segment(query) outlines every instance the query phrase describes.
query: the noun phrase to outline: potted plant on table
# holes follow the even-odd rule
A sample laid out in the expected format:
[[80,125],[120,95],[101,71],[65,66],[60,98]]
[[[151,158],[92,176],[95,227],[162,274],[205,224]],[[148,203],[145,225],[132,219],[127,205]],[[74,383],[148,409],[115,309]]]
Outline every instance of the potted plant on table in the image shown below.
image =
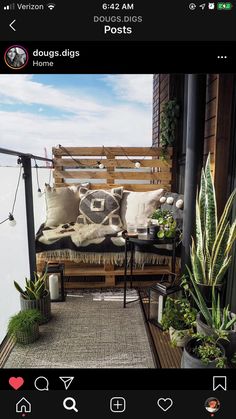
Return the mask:
[[42,316],[41,323],[45,323],[49,321],[51,317],[51,303],[49,290],[47,289],[46,282],[46,277],[47,273],[45,272],[41,277],[38,273],[34,273],[34,280],[29,279],[25,278],[25,290],[22,289],[19,284],[15,280],[14,283],[15,287],[20,294],[20,302],[22,311],[28,310],[35,309],[39,310]]
[[186,299],[175,299],[168,297],[166,301],[165,307],[163,311],[163,315],[161,323],[164,330],[169,330],[170,338],[173,346],[183,347],[187,341],[193,333],[193,328],[196,318],[197,311],[191,307],[190,302]]
[[205,167],[202,171],[200,188],[196,202],[196,216],[195,237],[192,241],[191,252],[191,272],[193,280],[199,287],[208,305],[211,305],[212,289],[213,285],[221,292],[225,281],[225,275],[231,263],[231,255],[232,247],[236,239],[236,219],[231,224],[230,219],[231,209],[236,196],[236,188],[231,194],[225,206],[224,210],[220,219],[218,221],[217,211],[217,207],[214,184],[211,173],[210,162],[210,156],[209,154]]
[[37,310],[29,310],[25,311],[22,311],[15,315],[11,318],[8,324],[8,334],[15,339],[17,343],[24,344],[29,344],[35,342],[39,337],[39,323],[41,320],[41,313]]
[[171,238],[175,237],[177,229],[177,224],[171,212],[168,210],[156,209],[153,213],[150,220],[149,232],[153,237],[161,239],[166,238]]
[[225,352],[224,348],[220,342],[224,337],[224,335],[212,336],[203,336],[199,334],[195,334],[185,345],[181,361],[181,368],[224,368],[226,365],[226,361]]

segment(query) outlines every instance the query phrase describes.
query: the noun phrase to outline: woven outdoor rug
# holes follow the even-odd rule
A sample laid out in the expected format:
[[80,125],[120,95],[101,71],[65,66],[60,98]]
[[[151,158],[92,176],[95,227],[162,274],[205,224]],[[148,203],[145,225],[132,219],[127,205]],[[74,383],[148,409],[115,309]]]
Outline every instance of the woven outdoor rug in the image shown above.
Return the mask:
[[141,307],[139,301],[129,304],[124,310],[122,299],[105,301],[103,292],[100,301],[97,293],[86,293],[67,297],[64,303],[52,303],[52,319],[48,324],[40,326],[40,339],[34,343],[26,346],[16,345],[5,364],[4,368],[155,368],[155,365],[145,326]]

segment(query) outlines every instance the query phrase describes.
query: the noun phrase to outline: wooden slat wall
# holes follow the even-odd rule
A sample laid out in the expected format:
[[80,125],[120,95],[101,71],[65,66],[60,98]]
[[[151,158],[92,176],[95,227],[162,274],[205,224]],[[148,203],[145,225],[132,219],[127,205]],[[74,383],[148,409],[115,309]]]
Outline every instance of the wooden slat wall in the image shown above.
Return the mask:
[[[67,186],[72,184],[76,185],[82,182],[89,181],[92,189],[102,188],[107,189],[121,184],[126,189],[134,191],[146,191],[163,187],[167,190],[171,190],[172,176],[172,149],[168,149],[169,158],[166,162],[160,158],[161,150],[157,147],[97,147],[61,147],[53,148],[54,164],[54,183],[56,187]],[[101,161],[104,165],[104,170],[97,167],[97,161]],[[139,161],[141,165],[140,169],[135,169],[135,161]]]
[[211,160],[213,176],[215,173],[215,157],[216,135],[217,122],[218,104],[218,96],[219,74],[207,74],[206,101],[205,124],[204,152],[204,161],[209,153],[211,154]]

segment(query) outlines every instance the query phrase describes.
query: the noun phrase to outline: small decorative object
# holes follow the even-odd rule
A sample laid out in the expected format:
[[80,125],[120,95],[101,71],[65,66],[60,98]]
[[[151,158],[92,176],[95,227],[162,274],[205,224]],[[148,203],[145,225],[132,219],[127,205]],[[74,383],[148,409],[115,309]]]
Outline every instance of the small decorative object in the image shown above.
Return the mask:
[[18,283],[14,280],[14,284],[17,290],[20,294],[20,298],[21,310],[23,311],[27,310],[36,309],[40,311],[42,318],[41,323],[45,323],[49,321],[51,317],[51,309],[50,294],[46,286],[46,272],[41,276],[35,272],[34,275],[34,280],[29,279],[25,278],[25,290],[22,289]]
[[8,335],[13,336],[17,343],[24,344],[24,345],[32,343],[39,338],[39,323],[41,320],[41,315],[38,310],[32,309],[33,310],[22,311],[15,315],[11,318],[8,324]]
[[160,198],[160,203],[163,204],[165,203],[167,198],[164,196]]
[[58,275],[54,273],[54,274],[49,275],[49,290],[51,298],[51,300],[58,300],[59,298],[59,286]]
[[15,220],[13,215],[10,213],[9,214],[9,218],[8,216],[9,224],[10,226],[14,227],[16,224],[16,220]]
[[182,209],[184,204],[184,201],[181,199],[180,199],[176,201],[176,206],[178,209]]
[[135,164],[135,168],[139,169],[141,167],[141,163],[138,161],[136,161]]
[[169,205],[173,205],[174,199],[173,197],[167,197],[166,203]]
[[166,303],[167,297],[171,295],[177,298],[180,290],[179,286],[175,284],[176,280],[176,275],[171,273],[164,275],[161,282],[149,288],[148,314],[148,320],[156,326],[163,330],[162,323],[163,311]]
[[37,194],[39,198],[42,197],[42,196],[43,195],[41,190],[39,187],[37,193]]
[[48,280],[49,284],[49,288],[51,300],[53,302],[61,302],[65,301],[64,279],[64,264],[58,263],[51,263],[48,265],[46,264],[43,272],[47,272],[47,274],[50,274]]
[[175,299],[168,296],[164,309],[161,323],[162,323],[163,330],[169,330],[170,338],[173,346],[183,347],[189,338],[194,332],[193,328],[193,324],[195,323],[197,311],[195,308],[192,308],[190,302],[185,298],[179,299]]
[[128,223],[127,226],[127,234],[130,236],[134,237],[138,236],[137,229],[136,225],[134,224],[132,224]]
[[104,164],[99,161],[97,163],[99,169],[104,169],[105,165],[104,167]]

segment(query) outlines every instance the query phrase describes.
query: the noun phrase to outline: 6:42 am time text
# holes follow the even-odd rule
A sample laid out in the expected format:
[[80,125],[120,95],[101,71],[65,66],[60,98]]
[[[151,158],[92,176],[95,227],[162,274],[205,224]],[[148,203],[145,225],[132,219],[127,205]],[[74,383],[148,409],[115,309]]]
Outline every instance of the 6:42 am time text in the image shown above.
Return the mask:
[[105,10],[134,10],[134,3],[125,3],[121,4],[117,3],[103,3],[102,5],[102,9]]

